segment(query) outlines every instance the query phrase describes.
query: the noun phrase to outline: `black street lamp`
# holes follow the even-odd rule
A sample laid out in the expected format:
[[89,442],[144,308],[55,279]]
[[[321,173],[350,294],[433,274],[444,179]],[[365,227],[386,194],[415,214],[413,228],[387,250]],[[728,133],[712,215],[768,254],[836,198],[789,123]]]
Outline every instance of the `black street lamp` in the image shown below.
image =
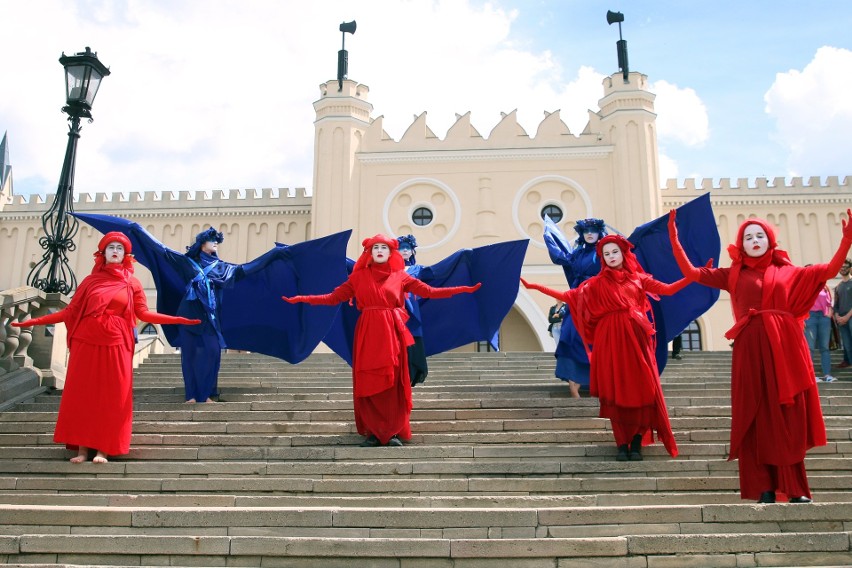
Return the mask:
[[[76,249],[73,239],[78,229],[78,220],[67,213],[73,212],[73,187],[77,142],[80,136],[80,118],[85,117],[92,121],[91,109],[102,78],[110,74],[110,70],[98,60],[96,53],[86,47],[84,52],[69,56],[63,54],[58,61],[65,67],[66,81],[66,105],[62,109],[68,116],[69,124],[68,142],[62,170],[55,198],[50,208],[41,218],[45,235],[38,240],[45,252],[40,262],[33,267],[28,276],[27,283],[46,292],[72,293],[77,282],[68,262],[67,253]],[[47,267],[46,277],[41,277],[41,271]]]

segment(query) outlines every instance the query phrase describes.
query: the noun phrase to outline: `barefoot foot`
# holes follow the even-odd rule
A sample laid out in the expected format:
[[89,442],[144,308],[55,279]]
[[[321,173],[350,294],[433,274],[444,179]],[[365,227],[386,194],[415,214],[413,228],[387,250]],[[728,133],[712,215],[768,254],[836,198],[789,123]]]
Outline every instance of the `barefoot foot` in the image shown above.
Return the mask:
[[573,381],[569,381],[569,389],[571,398],[581,398],[579,391],[580,387],[581,386],[577,383]]
[[70,463],[82,463],[86,461],[88,456],[88,448],[84,447],[78,447],[78,455],[70,459]]
[[208,403],[214,403],[215,401],[211,398],[208,397],[205,402]]
[[195,404],[197,402],[196,399],[192,398],[192,399],[187,400],[186,399],[185,404]]
[[93,463],[108,463],[108,461],[107,457],[103,452],[99,451],[98,451],[96,455],[93,459]]

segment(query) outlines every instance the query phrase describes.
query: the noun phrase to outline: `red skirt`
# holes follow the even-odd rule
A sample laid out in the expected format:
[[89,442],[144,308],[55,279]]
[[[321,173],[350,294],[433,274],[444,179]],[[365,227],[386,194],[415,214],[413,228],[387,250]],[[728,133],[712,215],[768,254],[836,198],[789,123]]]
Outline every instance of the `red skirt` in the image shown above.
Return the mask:
[[384,445],[395,435],[405,441],[411,439],[410,417],[412,406],[412,399],[410,382],[406,368],[404,373],[398,366],[396,372],[396,379],[392,387],[371,396],[363,397],[353,397],[356,427],[359,433],[364,436],[374,435]]
[[108,455],[121,455],[129,452],[132,429],[132,356],[124,345],[95,345],[72,339],[65,386],[62,395],[54,436],[54,442],[66,444],[71,449],[82,446],[103,452]]

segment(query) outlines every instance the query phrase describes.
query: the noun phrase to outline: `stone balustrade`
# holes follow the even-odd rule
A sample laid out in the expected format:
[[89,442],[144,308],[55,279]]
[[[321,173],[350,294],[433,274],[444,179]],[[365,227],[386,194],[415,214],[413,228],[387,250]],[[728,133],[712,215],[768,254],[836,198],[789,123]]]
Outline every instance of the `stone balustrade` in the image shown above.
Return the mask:
[[31,287],[20,287],[0,292],[0,409],[10,406],[23,399],[30,398],[39,392],[52,387],[61,388],[64,383],[67,355],[64,326],[51,326],[32,328],[14,328],[11,323],[24,321],[62,308],[68,304],[69,298],[56,293],[49,294]]

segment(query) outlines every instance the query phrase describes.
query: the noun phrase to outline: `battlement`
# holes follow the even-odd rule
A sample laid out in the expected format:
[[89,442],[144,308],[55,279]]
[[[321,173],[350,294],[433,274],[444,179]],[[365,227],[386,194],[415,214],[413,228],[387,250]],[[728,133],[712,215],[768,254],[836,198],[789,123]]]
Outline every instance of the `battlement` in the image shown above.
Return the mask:
[[[265,188],[261,189],[241,189],[185,191],[159,191],[100,193],[77,193],[74,197],[75,208],[87,211],[141,209],[170,211],[184,209],[251,209],[267,207],[279,208],[284,207],[306,208],[311,206],[312,199],[305,188]],[[2,211],[7,213],[28,211],[32,212],[33,206],[49,203],[53,201],[55,194],[40,195],[36,194],[31,196],[15,195]]]
[[517,120],[517,109],[507,113],[501,113],[501,119],[487,135],[483,136],[471,123],[471,113],[456,114],[456,121],[448,130],[443,140],[428,126],[426,111],[415,117],[398,142],[390,137],[383,127],[383,116],[373,118],[364,136],[364,152],[391,152],[441,150],[471,150],[549,148],[607,146],[611,144],[599,130],[600,116],[589,110],[589,122],[581,134],[575,136],[561,119],[559,110],[544,113],[544,117],[538,126],[534,137],[530,136]]
[[826,176],[824,184],[820,176],[810,176],[806,183],[802,177],[792,177],[788,182],[786,177],[775,177],[771,181],[766,177],[748,178],[720,178],[716,184],[712,178],[702,178],[699,185],[696,178],[683,179],[681,185],[677,179],[668,179],[662,192],[695,191],[709,191],[737,193],[742,192],[766,194],[764,195],[839,192],[848,193],[852,187],[852,176],[845,176],[841,182],[839,176]]

